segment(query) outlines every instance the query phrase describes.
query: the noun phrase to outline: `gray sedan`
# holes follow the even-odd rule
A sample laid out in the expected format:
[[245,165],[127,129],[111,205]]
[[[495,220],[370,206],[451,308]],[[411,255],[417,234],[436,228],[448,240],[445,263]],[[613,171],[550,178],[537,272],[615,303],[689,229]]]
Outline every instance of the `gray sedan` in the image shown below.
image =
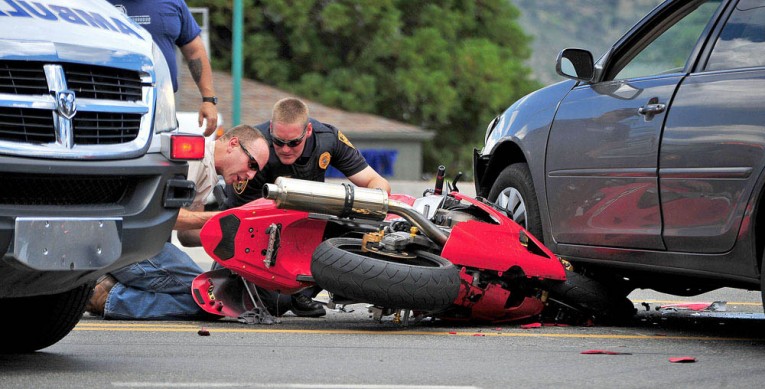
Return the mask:
[[483,148],[474,153],[476,193],[496,202],[557,254],[571,261],[577,270],[599,280],[615,294],[627,294],[635,288],[650,288],[676,295],[693,295],[722,287],[761,289],[762,256],[765,245],[765,211],[762,206],[765,182],[765,0],[669,0],[656,7],[596,62],[586,49],[564,49],[556,60],[558,73],[569,79],[524,96],[489,124]]

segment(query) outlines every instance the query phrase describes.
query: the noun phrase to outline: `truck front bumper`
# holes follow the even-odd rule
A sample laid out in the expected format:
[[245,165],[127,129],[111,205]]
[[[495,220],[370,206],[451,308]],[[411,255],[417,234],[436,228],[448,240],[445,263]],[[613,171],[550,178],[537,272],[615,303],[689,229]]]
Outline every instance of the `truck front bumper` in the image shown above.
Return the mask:
[[112,161],[50,160],[10,157],[0,157],[0,245],[0,253],[4,253],[0,262],[0,298],[59,293],[96,279],[101,275],[155,255],[169,238],[176,220],[179,206],[192,199],[194,194],[193,184],[186,180],[188,165],[184,162],[171,162],[157,152],[136,159]]

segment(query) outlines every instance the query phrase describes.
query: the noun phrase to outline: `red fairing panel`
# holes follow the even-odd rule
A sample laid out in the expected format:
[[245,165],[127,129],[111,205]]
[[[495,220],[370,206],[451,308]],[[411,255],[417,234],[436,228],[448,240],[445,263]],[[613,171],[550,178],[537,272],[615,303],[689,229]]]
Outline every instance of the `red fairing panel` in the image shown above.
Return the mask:
[[[468,201],[481,208],[493,216],[499,224],[492,224],[475,221],[467,221],[455,224],[441,254],[456,265],[474,268],[504,272],[515,266],[520,267],[528,277],[536,277],[557,280],[565,280],[565,272],[563,266],[551,251],[544,246],[534,237],[517,224],[492,208],[471,198],[455,193],[455,197],[461,200]],[[522,245],[520,239],[521,231],[528,237],[528,248]]]
[[240,277],[232,277],[228,269],[218,269],[220,270],[209,271],[201,274],[192,281],[192,295],[200,307],[207,312],[216,315],[231,317],[237,317],[254,307],[247,291],[244,283]]
[[[205,224],[201,231],[201,238],[204,249],[216,262],[264,288],[286,294],[292,294],[312,285],[312,283],[297,281],[298,276],[311,276],[310,267],[312,253],[321,241],[324,233],[326,222],[322,220],[308,219],[308,212],[276,209],[273,201],[261,199],[240,207],[221,212]],[[220,258],[216,253],[216,248],[232,242],[221,242],[223,238],[222,226],[231,225],[220,221],[228,217],[230,222],[232,214],[239,221],[233,239],[233,255],[229,258]],[[282,225],[278,237],[278,249],[273,266],[268,267],[264,260],[273,234],[269,233],[270,229]],[[230,239],[234,231],[227,231],[226,236]]]

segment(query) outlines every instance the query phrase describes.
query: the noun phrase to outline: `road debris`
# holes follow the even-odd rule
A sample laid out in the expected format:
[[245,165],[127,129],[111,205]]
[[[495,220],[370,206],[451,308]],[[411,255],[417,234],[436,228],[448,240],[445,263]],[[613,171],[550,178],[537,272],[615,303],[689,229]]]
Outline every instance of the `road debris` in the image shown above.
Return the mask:
[[689,356],[684,356],[680,357],[673,357],[669,358],[669,362],[674,363],[695,363],[696,361],[697,360],[693,357]]
[[727,311],[727,301],[716,301],[714,302],[690,302],[684,303],[668,304],[655,307],[657,311],[698,311],[723,312]]
[[632,353],[623,352],[619,352],[606,350],[586,350],[579,353],[581,354],[594,355],[632,355]]

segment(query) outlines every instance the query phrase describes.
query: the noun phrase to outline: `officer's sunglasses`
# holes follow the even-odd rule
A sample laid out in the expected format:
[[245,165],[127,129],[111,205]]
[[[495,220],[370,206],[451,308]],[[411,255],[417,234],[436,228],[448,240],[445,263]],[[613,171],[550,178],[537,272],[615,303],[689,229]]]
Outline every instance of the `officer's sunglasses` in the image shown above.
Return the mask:
[[249,159],[249,168],[254,171],[256,172],[260,171],[260,167],[258,163],[255,159],[248,151],[240,141],[239,146]]
[[272,123],[269,123],[269,130],[272,140],[273,144],[278,147],[288,146],[290,148],[294,148],[298,146],[302,141],[306,135],[307,131],[307,128],[310,123],[306,123],[302,131],[302,134],[297,138],[290,140],[283,140],[278,138],[273,134],[273,130]]

